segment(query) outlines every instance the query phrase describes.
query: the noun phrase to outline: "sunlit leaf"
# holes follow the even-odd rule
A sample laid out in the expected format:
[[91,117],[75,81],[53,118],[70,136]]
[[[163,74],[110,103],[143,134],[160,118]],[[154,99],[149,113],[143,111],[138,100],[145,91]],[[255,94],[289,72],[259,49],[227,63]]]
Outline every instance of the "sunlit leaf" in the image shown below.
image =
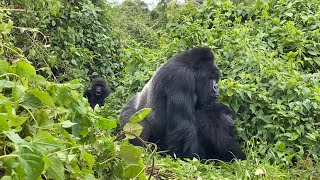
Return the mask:
[[133,146],[126,144],[121,144],[119,155],[119,157],[125,161],[130,164],[137,164],[137,162],[139,162],[141,156],[142,150],[141,148],[134,146]]
[[32,65],[26,61],[21,61],[17,62],[15,66],[16,70],[16,72],[20,77],[24,77],[28,79],[36,75],[36,71]]
[[144,108],[138,111],[130,118],[129,122],[132,123],[137,123],[141,121],[151,112],[151,108]]
[[141,133],[143,128],[140,124],[132,123],[128,123],[124,126],[123,130],[126,134],[126,137],[130,139],[133,139],[137,137],[135,136],[140,136]]
[[53,100],[49,94],[47,92],[43,91],[36,90],[32,90],[29,92],[28,93],[33,95],[39,99],[42,103],[51,107],[55,107]]

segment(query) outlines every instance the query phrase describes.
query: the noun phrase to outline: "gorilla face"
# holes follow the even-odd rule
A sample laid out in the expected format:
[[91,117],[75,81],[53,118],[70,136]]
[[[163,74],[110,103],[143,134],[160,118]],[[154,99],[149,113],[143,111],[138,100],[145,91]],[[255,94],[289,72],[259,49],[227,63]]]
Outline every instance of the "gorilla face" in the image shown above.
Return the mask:
[[198,107],[211,102],[214,102],[219,95],[219,91],[218,82],[220,78],[220,71],[217,65],[211,62],[212,63],[207,63],[207,65],[205,68],[204,66],[199,68],[200,69],[195,72],[196,90],[196,96],[197,100],[196,103]]
[[100,96],[103,88],[102,86],[96,85],[93,89],[95,93],[96,96]]
[[111,93],[111,89],[106,85],[106,81],[102,78],[94,78],[91,84],[91,88],[85,91],[84,96],[84,97],[88,98],[88,100],[93,110],[95,106],[97,104],[99,104],[99,106],[103,106],[104,104],[104,99]]
[[96,96],[100,96],[103,92],[107,91],[105,90],[107,89],[105,80],[102,78],[97,78],[93,80],[92,84],[91,89],[93,91],[92,93]]

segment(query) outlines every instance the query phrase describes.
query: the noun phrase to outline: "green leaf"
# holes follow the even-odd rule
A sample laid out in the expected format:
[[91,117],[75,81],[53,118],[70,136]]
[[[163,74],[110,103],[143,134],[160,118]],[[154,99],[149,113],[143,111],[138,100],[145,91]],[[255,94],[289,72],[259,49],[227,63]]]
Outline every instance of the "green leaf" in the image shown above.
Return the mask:
[[67,128],[69,128],[77,124],[78,123],[74,123],[69,120],[65,121],[59,124],[63,125],[62,126],[62,127]]
[[134,146],[126,144],[122,143],[124,144],[121,144],[119,155],[120,158],[129,164],[139,164],[139,161],[142,153],[142,149],[139,147]]
[[43,152],[47,152],[47,153],[59,148],[63,148],[62,143],[63,145],[63,141],[55,138],[49,132],[45,131],[40,131],[35,135],[33,139],[32,144],[36,147],[41,151]]
[[0,75],[7,73],[11,73],[12,71],[12,70],[9,63],[5,60],[0,60]]
[[95,159],[93,155],[86,152],[84,154],[84,158],[86,161],[90,170],[92,170],[92,168],[95,162]]
[[22,144],[26,143],[26,141],[22,139],[19,135],[12,131],[9,131],[5,133],[6,135],[10,140],[16,144]]
[[4,80],[0,80],[0,87],[5,88],[12,88],[14,84],[12,81]]
[[140,122],[151,112],[151,108],[144,108],[138,111],[130,118],[129,122],[132,123],[136,123]]
[[11,115],[8,123],[10,127],[15,126],[19,126],[23,124],[28,118],[29,117],[24,117],[15,115]]
[[98,121],[96,123],[97,127],[99,127],[101,129],[106,130],[113,129],[117,127],[117,121],[115,120],[107,119],[101,116],[98,116]]
[[32,90],[29,92],[28,93],[33,95],[39,99],[42,103],[49,106],[50,107],[55,107],[53,100],[50,95],[46,92],[37,90]]
[[26,61],[20,61],[15,64],[16,74],[20,76],[20,77],[24,77],[28,79],[29,79],[35,76],[36,75],[36,71],[34,67],[29,63]]
[[54,156],[50,156],[49,158],[50,164],[50,166],[47,171],[48,172],[48,176],[50,180],[51,178],[55,180],[62,180],[66,179],[65,177],[64,166],[62,162],[58,157]]
[[5,131],[9,131],[9,127],[7,119],[8,119],[8,117],[7,113],[0,113],[0,133],[1,133]]
[[130,165],[124,169],[124,177],[129,178],[127,179],[134,178],[143,170],[142,167],[136,164],[132,164]]
[[123,130],[126,134],[126,137],[130,139],[133,139],[137,137],[135,136],[140,136],[141,133],[143,128],[140,124],[132,123],[128,123],[124,126]]
[[34,180],[40,178],[41,175],[44,168],[44,161],[42,160],[42,156],[41,152],[36,149],[28,147],[21,147],[20,145],[18,152],[19,156],[18,157],[19,162],[20,162],[19,166],[23,168],[27,176],[26,179],[29,180]]
[[14,101],[18,101],[23,95],[27,89],[27,88],[22,85],[16,84],[15,84],[12,89],[12,93],[14,100]]

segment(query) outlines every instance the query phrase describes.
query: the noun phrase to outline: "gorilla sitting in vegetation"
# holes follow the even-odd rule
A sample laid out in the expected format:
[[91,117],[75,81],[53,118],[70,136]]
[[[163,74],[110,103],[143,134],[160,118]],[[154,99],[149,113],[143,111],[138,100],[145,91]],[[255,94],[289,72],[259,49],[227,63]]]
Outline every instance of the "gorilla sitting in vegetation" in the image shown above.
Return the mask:
[[245,153],[241,150],[240,146],[237,142],[235,136],[235,129],[236,125],[233,119],[233,111],[228,107],[222,104],[212,103],[204,107],[196,111],[197,124],[198,132],[199,150],[197,154],[199,155],[200,159],[218,159],[224,161],[229,162],[233,159],[239,159],[243,160],[247,158],[246,157]]
[[[198,151],[199,147],[197,133],[197,126],[195,113],[196,107],[207,104],[215,99],[218,95],[218,87],[217,83],[220,77],[220,70],[214,62],[214,56],[210,48],[194,48],[178,54],[169,59],[155,74],[144,87],[140,93],[134,96],[122,110],[121,115],[122,126],[128,122],[133,113],[143,108],[152,108],[151,112],[140,124],[144,127],[140,136],[143,140],[156,143],[161,149],[165,148],[174,153],[180,158],[196,156],[193,153]],[[137,140],[132,141],[132,143],[138,145],[142,144]]]
[[88,100],[92,109],[94,109],[97,103],[99,106],[103,106],[105,98],[111,93],[111,89],[106,85],[106,83],[105,79],[101,78],[94,78],[91,84],[91,88],[85,91],[84,95]]
[[[196,111],[196,120],[198,144],[198,148],[191,153],[199,157],[201,160],[216,159],[224,161],[229,162],[233,159],[238,159],[245,160],[246,156],[240,147],[236,140],[235,133],[236,124],[233,119],[233,111],[225,105],[212,102],[212,103],[200,107]],[[123,109],[121,113],[120,119],[122,119],[121,126],[123,128],[126,123],[129,122],[130,117],[137,111],[136,107],[136,103],[139,98],[141,94],[139,93],[132,98],[131,98],[127,104]],[[158,145],[160,144],[153,139],[148,139],[147,141],[156,143]],[[162,145],[163,146],[158,148],[161,150],[167,150],[166,146]],[[177,152],[170,152],[171,155]],[[148,131],[153,131],[150,129],[145,129]]]

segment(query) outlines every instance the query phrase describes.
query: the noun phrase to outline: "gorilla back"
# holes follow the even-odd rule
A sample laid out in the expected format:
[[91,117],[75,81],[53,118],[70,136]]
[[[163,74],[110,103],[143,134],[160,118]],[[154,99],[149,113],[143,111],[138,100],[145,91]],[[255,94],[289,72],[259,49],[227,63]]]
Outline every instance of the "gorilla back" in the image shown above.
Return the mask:
[[[214,100],[219,95],[217,83],[220,77],[220,70],[214,62],[214,56],[210,48],[194,48],[178,54],[169,59],[155,74],[144,87],[140,94],[131,99],[120,114],[125,114],[125,117],[143,108],[150,107],[152,110],[146,119],[141,122],[143,129],[141,137],[144,140],[157,143],[159,147],[168,149],[171,153],[175,153],[179,157],[193,157],[192,153],[198,149],[197,132],[195,118],[195,112],[196,106],[200,106]],[[128,118],[122,119],[123,124],[127,123]],[[125,112],[129,110],[131,112]]]

